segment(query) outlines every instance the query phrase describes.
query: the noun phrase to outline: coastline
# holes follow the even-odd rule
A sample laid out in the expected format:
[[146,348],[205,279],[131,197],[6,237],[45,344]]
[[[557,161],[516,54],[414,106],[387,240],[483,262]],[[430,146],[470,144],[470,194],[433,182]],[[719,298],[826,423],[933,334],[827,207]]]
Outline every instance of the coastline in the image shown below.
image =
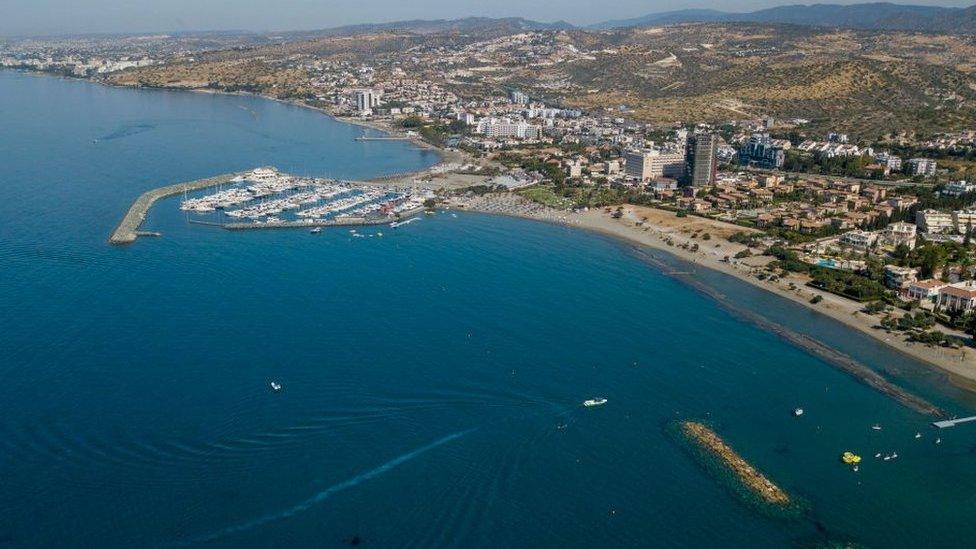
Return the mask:
[[[253,97],[272,101],[314,111],[326,116],[337,122],[370,129],[380,132],[387,136],[394,135],[395,130],[387,125],[374,121],[357,119],[339,116],[325,108],[311,105],[296,99],[281,99],[273,96],[243,91],[234,92],[216,89],[202,88],[161,88],[141,86],[130,86],[98,80],[84,79],[93,82],[115,87],[124,88],[191,92],[196,93],[245,97]],[[404,136],[411,144],[418,148],[431,151],[438,155],[438,162],[424,169],[404,173],[390,174],[373,178],[367,181],[373,182],[380,181],[388,181],[392,179],[413,179],[430,173],[435,167],[443,165],[449,162],[463,159],[463,155],[459,153],[453,153],[460,158],[454,159],[449,158],[452,152],[436,146],[424,140],[419,136]]]
[[[673,212],[639,206],[623,205],[628,215],[614,220],[606,213],[595,210],[579,213],[543,208],[526,213],[511,213],[503,211],[483,211],[491,214],[512,216],[571,225],[620,239],[634,244],[668,252],[683,260],[729,275],[836,320],[904,354],[939,369],[954,386],[976,393],[976,353],[926,346],[909,342],[900,334],[887,332],[876,328],[879,318],[859,312],[862,305],[829,293],[816,291],[805,286],[805,280],[795,275],[772,282],[757,280],[752,271],[760,267],[754,263],[757,257],[726,262],[721,260],[747,248],[743,245],[733,243],[720,236],[713,241],[721,246],[722,252],[690,251],[679,246],[702,243],[692,238],[688,229],[683,231],[674,224],[663,226],[655,220],[643,221],[638,217],[651,212],[674,218]],[[328,110],[298,101],[249,92],[233,92],[215,89],[133,86],[113,83],[104,79],[79,78],[36,71],[22,71],[26,73],[80,80],[112,87],[257,97],[316,111],[339,122],[366,127],[388,134],[393,130],[377,122],[338,117]],[[445,163],[446,155],[452,153],[413,136],[409,141],[416,146],[438,153],[439,162],[425,169],[403,174],[392,174],[371,179],[370,182],[409,182],[430,173],[432,169]],[[700,223],[734,232],[743,231],[742,227],[703,218],[680,218],[682,226],[693,226]],[[815,295],[823,296],[822,302],[813,306],[809,301]]]
[[[910,342],[901,334],[888,332],[876,328],[881,318],[859,312],[863,305],[831,294],[806,287],[804,279],[795,275],[772,282],[759,280],[751,273],[770,259],[758,256],[726,262],[722,259],[744,250],[747,246],[730,242],[720,235],[743,231],[742,227],[709,219],[688,217],[678,219],[673,212],[639,206],[623,205],[625,215],[619,219],[614,219],[602,209],[577,213],[541,207],[526,213],[518,213],[511,211],[495,211],[477,206],[469,207],[463,201],[454,203],[462,208],[483,213],[507,215],[540,221],[557,223],[598,233],[638,246],[666,252],[692,264],[726,274],[836,320],[907,356],[934,368],[956,387],[971,392],[976,392],[976,353],[922,345]],[[708,242],[712,248],[706,252],[702,238],[692,238],[695,228],[701,231],[709,230],[711,237]],[[700,244],[699,252],[682,248],[683,244]],[[819,294],[824,298],[819,304],[810,304],[810,298]],[[648,219],[644,222],[639,216],[647,215]],[[662,223],[665,217],[673,222]],[[688,226],[683,232],[678,226]]]

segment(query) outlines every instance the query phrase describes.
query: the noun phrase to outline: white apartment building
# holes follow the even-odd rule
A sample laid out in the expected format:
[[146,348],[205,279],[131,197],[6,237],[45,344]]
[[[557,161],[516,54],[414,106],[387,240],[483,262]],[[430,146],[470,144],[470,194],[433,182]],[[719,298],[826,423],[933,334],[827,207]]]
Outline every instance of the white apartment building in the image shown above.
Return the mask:
[[927,176],[931,176],[935,175],[937,168],[936,160],[924,158],[913,158],[907,161],[907,170],[909,174],[915,176],[920,175]]
[[929,209],[916,212],[916,224],[919,230],[928,233],[933,233],[937,234],[954,230],[955,226],[952,214]]
[[861,250],[866,250],[872,246],[878,239],[878,234],[872,232],[860,230],[852,230],[843,234],[840,239],[842,243]]
[[961,311],[970,311],[976,308],[976,281],[969,280],[953,284],[950,284],[938,290],[938,306],[946,310]]
[[683,176],[685,169],[685,155],[683,151],[663,151],[658,149],[628,150],[625,155],[625,172],[628,177],[643,182],[661,177],[678,178]]
[[380,91],[371,89],[365,89],[361,90],[357,90],[352,94],[356,105],[356,110],[362,113],[371,113],[373,109],[379,106],[382,94]]
[[539,139],[542,135],[541,127],[536,125],[531,125],[525,122],[519,122],[508,120],[501,120],[493,118],[481,119],[476,127],[475,132],[490,138],[503,138],[512,137],[522,139]]

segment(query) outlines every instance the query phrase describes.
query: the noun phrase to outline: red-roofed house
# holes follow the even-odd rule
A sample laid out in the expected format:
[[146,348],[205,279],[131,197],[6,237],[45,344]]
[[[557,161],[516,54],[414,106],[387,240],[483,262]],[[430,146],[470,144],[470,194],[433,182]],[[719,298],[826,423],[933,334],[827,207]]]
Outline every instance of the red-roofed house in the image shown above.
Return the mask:
[[969,280],[948,285],[938,290],[938,305],[943,308],[949,310],[970,311],[976,308],[976,281]]

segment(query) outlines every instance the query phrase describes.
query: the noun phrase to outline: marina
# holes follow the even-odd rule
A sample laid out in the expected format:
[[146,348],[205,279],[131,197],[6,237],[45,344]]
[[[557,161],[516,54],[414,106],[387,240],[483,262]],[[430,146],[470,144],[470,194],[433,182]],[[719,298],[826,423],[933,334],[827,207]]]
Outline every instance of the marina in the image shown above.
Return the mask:
[[[300,177],[282,173],[271,167],[261,167],[248,172],[232,173],[165,187],[146,192],[136,200],[109,239],[112,244],[132,243],[139,236],[161,236],[160,232],[139,230],[148,211],[157,200],[180,194],[184,195],[180,205],[188,223],[220,227],[229,230],[299,228],[378,225],[389,223],[394,227],[409,221],[401,221],[424,210],[424,201],[434,195],[429,189],[403,188],[321,178]],[[192,192],[215,188],[216,192],[191,196]]]

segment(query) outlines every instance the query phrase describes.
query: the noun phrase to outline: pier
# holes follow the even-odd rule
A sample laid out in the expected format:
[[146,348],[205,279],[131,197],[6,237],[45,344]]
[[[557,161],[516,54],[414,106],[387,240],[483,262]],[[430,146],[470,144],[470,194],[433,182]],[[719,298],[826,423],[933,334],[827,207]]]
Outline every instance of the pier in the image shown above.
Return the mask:
[[413,138],[406,136],[361,136],[355,138],[355,141],[391,141],[410,140]]
[[957,425],[962,423],[966,423],[976,421],[976,416],[970,416],[968,417],[953,419],[946,420],[934,422],[933,421],[932,425],[940,429],[955,427]]
[[[314,220],[310,219],[289,221],[257,222],[238,222],[226,223],[221,225],[224,229],[231,230],[276,229],[328,227],[371,226],[394,223],[398,226],[414,220],[412,219],[397,223],[397,220],[385,217],[371,218],[356,216],[340,216],[335,218],[324,220]],[[419,208],[413,210],[405,211],[400,214],[400,219],[406,218],[422,212],[425,208]]]
[[136,199],[109,238],[109,243],[118,245],[132,243],[141,235],[146,236],[151,235],[158,237],[158,233],[143,232],[139,230],[149,210],[157,200],[182,193],[211,187],[227,183],[246,172],[219,175],[208,178],[162,187],[145,192]]

